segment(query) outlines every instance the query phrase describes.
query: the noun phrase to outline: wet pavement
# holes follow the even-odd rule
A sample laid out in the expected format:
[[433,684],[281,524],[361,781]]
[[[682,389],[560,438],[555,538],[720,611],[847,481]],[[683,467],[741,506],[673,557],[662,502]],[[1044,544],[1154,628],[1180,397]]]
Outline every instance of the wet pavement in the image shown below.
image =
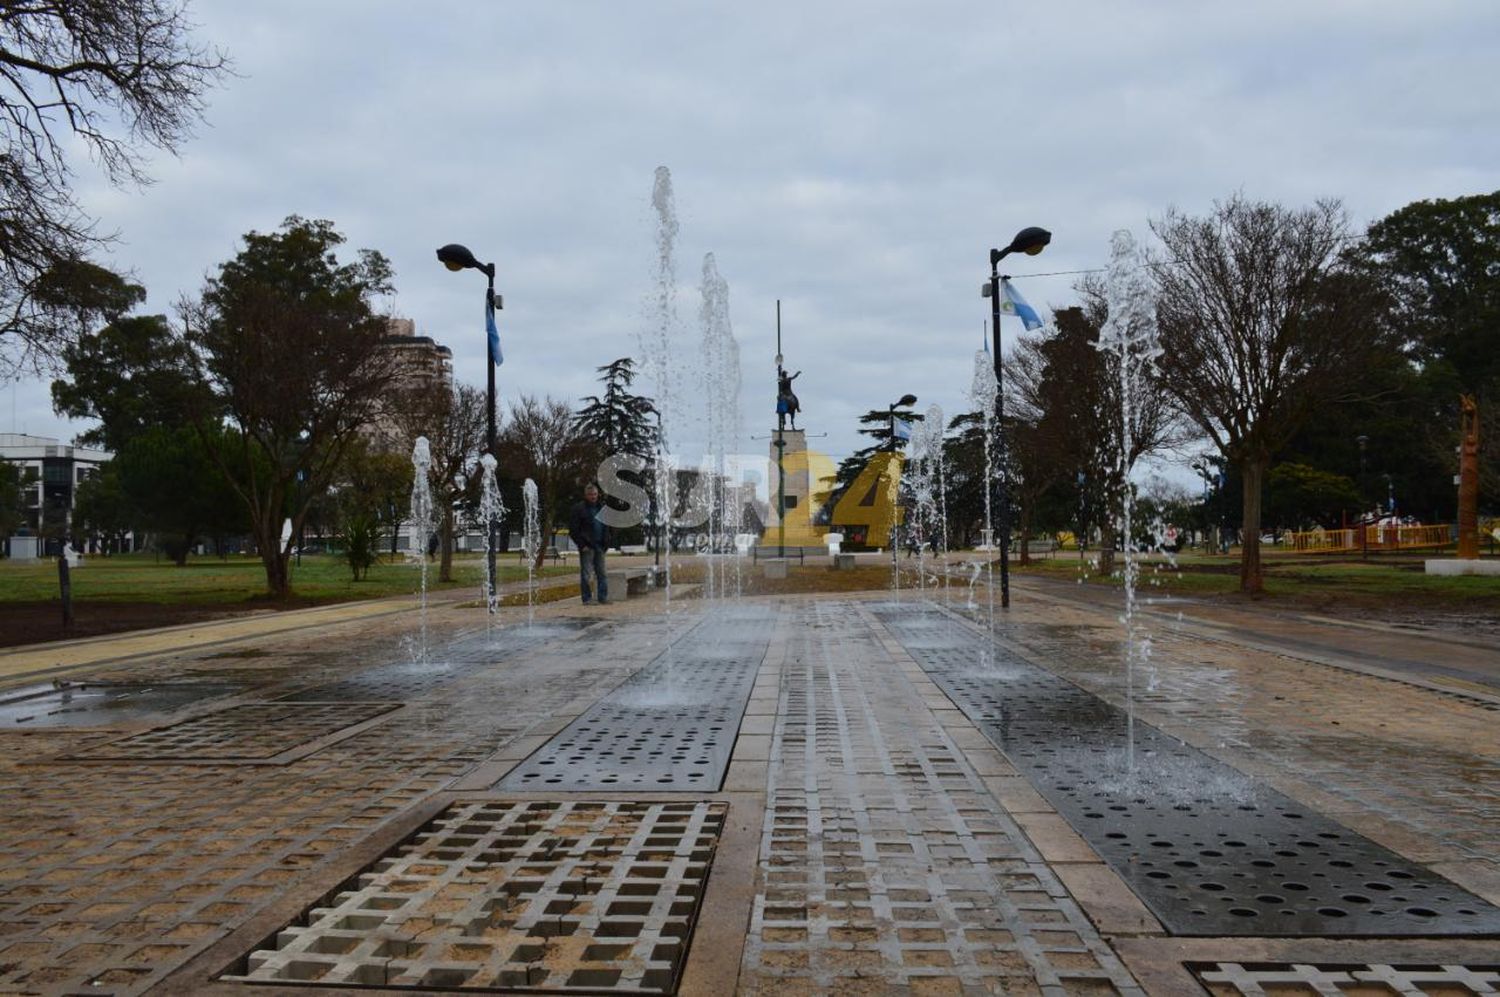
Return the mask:
[[[411,648],[414,614],[386,609],[254,625],[252,620],[121,642],[7,657],[0,708],[35,704],[54,724],[0,727],[0,993],[201,993],[461,991],[755,993],[1483,993],[1494,989],[1500,937],[1462,937],[1462,916],[1427,904],[1390,938],[1350,938],[1326,917],[1263,933],[1184,927],[1173,906],[1141,886],[1158,867],[1128,863],[1154,849],[1148,809],[1173,809],[1215,779],[1234,802],[1307,815],[1370,843],[1386,867],[1461,890],[1478,905],[1500,902],[1500,706],[1486,691],[1496,658],[1470,642],[1395,634],[1305,620],[1279,635],[1277,623],[1153,616],[1151,669],[1133,684],[1141,753],[1190,752],[1208,766],[1181,780],[1142,785],[1075,738],[1071,775],[1145,802],[1128,812],[1073,807],[1035,769],[1038,729],[1061,731],[1090,712],[1114,733],[1127,697],[1116,608],[1022,584],[996,635],[1010,668],[968,622],[912,598],[799,597],[662,608],[650,598],[590,612],[568,602],[538,610],[539,628],[484,629],[475,610],[435,608],[426,657]],[[111,693],[71,714],[54,676]],[[986,709],[1006,710],[1032,726],[1026,742],[997,736]],[[1126,838],[1117,853],[1074,828],[1093,821]],[[572,764],[591,775],[575,786],[539,775]],[[1234,886],[1235,857],[1216,857],[1215,878]],[[1392,879],[1361,875],[1357,897]],[[1095,706],[1057,707],[1074,693]],[[1042,684],[1022,697],[1017,677]]]

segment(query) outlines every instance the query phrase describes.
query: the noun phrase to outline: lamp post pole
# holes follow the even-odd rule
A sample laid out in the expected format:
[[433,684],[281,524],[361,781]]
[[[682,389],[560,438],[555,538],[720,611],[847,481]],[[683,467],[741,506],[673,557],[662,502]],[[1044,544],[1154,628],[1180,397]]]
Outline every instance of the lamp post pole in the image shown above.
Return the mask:
[[[899,569],[898,556],[897,512],[899,508],[900,499],[899,495],[900,473],[891,470],[895,462],[895,456],[888,457],[887,467],[891,477],[892,498],[891,507],[892,520],[889,531],[889,539],[891,548],[893,579]],[[911,407],[917,403],[917,397],[911,394],[906,394],[896,402],[888,406],[889,432],[887,447],[889,452],[894,455],[896,450],[895,411],[898,407]]]
[[[496,447],[496,357],[489,343],[489,329],[493,319],[493,312],[503,306],[503,301],[495,292],[495,264],[481,264],[470,250],[460,244],[447,244],[436,251],[437,258],[450,270],[477,269],[487,276],[486,305],[487,330],[486,343],[487,373],[487,425],[486,450],[498,462]],[[492,513],[487,519],[487,582],[486,601],[492,613],[496,604],[496,557],[498,526]]]
[[[496,375],[494,358],[491,354],[487,335],[486,347],[487,391],[487,423],[486,450],[495,460],[498,467],[496,412]],[[488,579],[486,597],[486,603],[492,613],[496,604],[497,575],[496,570],[496,553],[498,537],[498,526],[492,511],[487,517],[487,544],[486,559]],[[487,277],[486,299],[488,308],[492,310],[496,307],[494,284],[495,268],[491,263],[485,270]]]
[[1008,608],[1010,604],[1008,558],[1010,531],[1008,500],[1008,474],[1007,445],[1004,422],[1003,382],[1000,327],[1002,275],[998,271],[998,262],[1014,251],[1036,256],[1050,243],[1051,233],[1035,226],[1020,230],[1006,249],[990,249],[991,274],[985,293],[991,300],[991,325],[995,382],[996,437],[999,467],[994,488],[999,515],[1001,562],[1001,607]]
[[1000,276],[997,263],[1006,253],[992,248],[990,255],[991,266],[990,295],[992,310],[991,321],[993,370],[995,379],[995,410],[998,468],[994,487],[996,509],[999,517],[1001,569],[1001,606],[1006,609],[1010,606],[1008,551],[1010,539],[1008,497],[1007,443],[1004,422],[1003,378],[1000,326]]

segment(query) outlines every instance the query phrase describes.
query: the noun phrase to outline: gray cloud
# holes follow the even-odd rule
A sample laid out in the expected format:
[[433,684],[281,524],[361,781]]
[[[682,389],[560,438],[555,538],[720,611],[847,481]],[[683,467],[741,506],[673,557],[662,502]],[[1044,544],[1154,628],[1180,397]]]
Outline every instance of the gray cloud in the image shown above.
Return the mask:
[[[397,268],[395,309],[453,348],[460,378],[483,383],[480,278],[439,269],[432,248],[456,240],[498,263],[507,303],[500,389],[577,397],[593,390],[593,367],[636,349],[652,265],[650,198],[653,167],[672,167],[681,217],[680,316],[692,326],[699,261],[711,249],[727,282],[744,368],[745,436],[772,426],[775,298],[783,298],[789,365],[807,371],[798,384],[808,424],[838,456],[858,447],[854,416],[909,391],[958,413],[988,307],[978,294],[988,250],[1028,223],[1056,233],[1047,254],[1015,263],[1018,284],[1036,306],[1068,304],[1072,278],[1024,275],[1103,265],[1110,231],[1123,225],[1145,237],[1146,219],[1172,204],[1197,212],[1232,190],[1294,203],[1341,195],[1359,223],[1419,199],[1500,188],[1500,130],[1493,84],[1500,8],[1476,3],[1113,3],[531,4],[195,2],[202,37],[229,49],[242,75],[214,98],[206,126],[178,160],[162,159],[146,192],[107,190],[83,167],[85,203],[124,238],[113,261],[139,274],[157,311],[198,288],[205,271],[232,254],[243,231],[274,228],[289,212],[334,219],[354,246],[382,249]],[[51,416],[43,383],[16,386],[17,421],[33,432],[73,433]]]

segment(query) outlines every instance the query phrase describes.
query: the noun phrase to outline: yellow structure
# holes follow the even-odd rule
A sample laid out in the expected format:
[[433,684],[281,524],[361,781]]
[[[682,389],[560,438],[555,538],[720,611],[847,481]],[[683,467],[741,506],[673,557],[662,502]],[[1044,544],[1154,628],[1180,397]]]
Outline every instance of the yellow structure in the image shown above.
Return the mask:
[[843,533],[847,544],[889,549],[891,543],[892,525],[904,522],[904,512],[896,501],[905,456],[897,451],[883,451],[874,455],[862,472],[845,492],[833,509],[830,519],[832,531]]

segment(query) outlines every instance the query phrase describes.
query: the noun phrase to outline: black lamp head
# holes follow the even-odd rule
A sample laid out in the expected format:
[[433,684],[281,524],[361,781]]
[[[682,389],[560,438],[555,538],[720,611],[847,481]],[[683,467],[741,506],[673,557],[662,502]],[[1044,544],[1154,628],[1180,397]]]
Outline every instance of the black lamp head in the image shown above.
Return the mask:
[[897,403],[897,407],[908,407],[916,404],[918,399],[914,394],[905,394]]
[[1014,238],[1005,252],[1019,252],[1029,255],[1037,255],[1050,243],[1051,233],[1042,228],[1033,226],[1022,229]]
[[468,248],[459,244],[447,244],[436,251],[438,259],[450,270],[456,272],[466,268],[485,269]]

